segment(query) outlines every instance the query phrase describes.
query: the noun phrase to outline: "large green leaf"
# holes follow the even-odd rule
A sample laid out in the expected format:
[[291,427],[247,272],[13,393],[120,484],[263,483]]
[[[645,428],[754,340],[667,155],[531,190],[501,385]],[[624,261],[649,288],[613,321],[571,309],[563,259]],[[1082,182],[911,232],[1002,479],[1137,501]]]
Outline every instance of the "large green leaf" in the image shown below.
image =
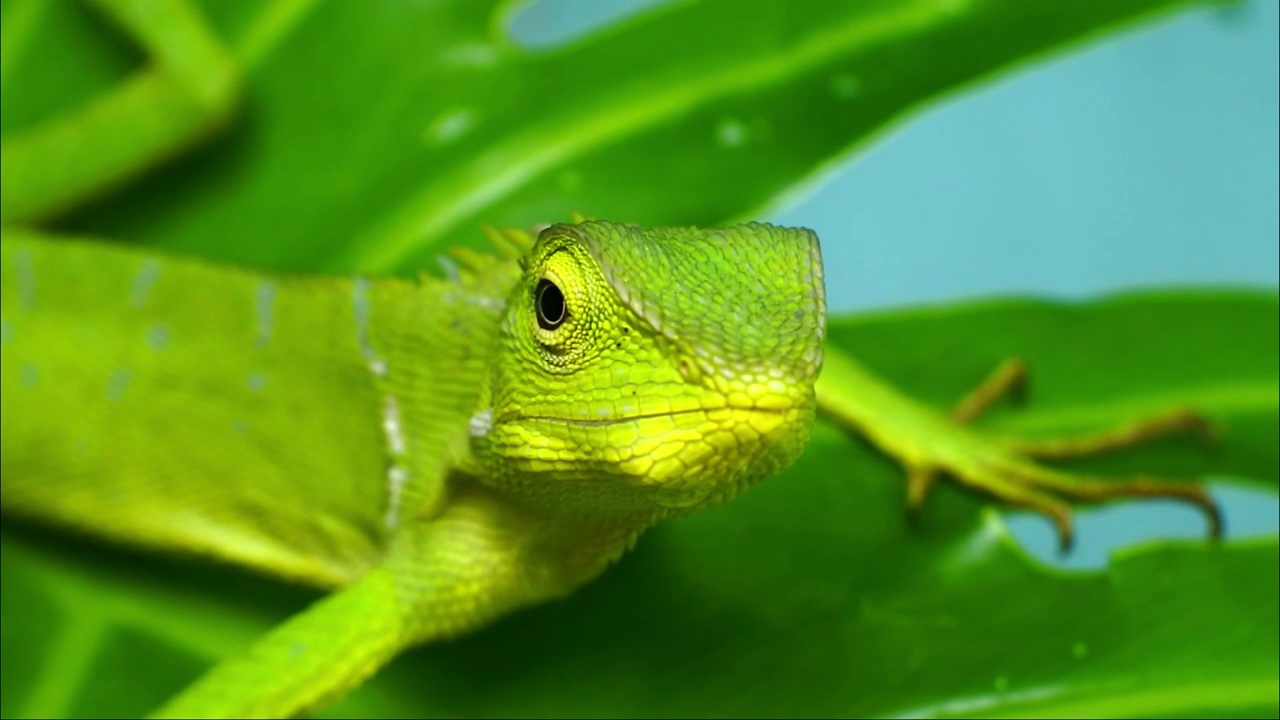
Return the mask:
[[[579,715],[1175,715],[1276,714],[1279,559],[1275,537],[1211,545],[1199,540],[1154,545],[1122,553],[1104,573],[1063,572],[1038,564],[1020,551],[987,501],[950,486],[940,487],[915,523],[904,516],[902,474],[891,463],[824,422],[798,466],[725,506],[659,526],[617,568],[567,601],[527,610],[464,640],[410,652],[327,714],[412,716]],[[1228,441],[1215,452],[1174,441],[1087,465],[1109,471],[1132,465],[1167,474],[1193,470],[1251,477],[1275,489],[1280,307],[1274,294],[1138,295],[1082,306],[1011,302],[839,321],[832,339],[931,402],[947,403],[1015,348],[1032,363],[1037,388],[1028,408],[1005,408],[991,423],[1006,431],[1046,432],[1112,423],[1177,399],[1191,399],[1228,429]],[[308,595],[231,571],[99,549],[6,529],[3,564],[4,714],[138,714],[174,691],[206,665],[303,606]]]
[[[481,223],[522,226],[565,218],[571,210],[650,224],[718,221],[747,216],[834,161],[895,116],[990,72],[1136,17],[1187,3],[1174,0],[1079,0],[1029,3],[1022,0],[790,0],[706,0],[671,3],[556,51],[530,52],[511,45],[502,26],[518,4],[476,0],[437,2],[349,2],[295,0],[267,3],[214,1],[201,3],[213,25],[247,67],[249,98],[238,125],[202,152],[77,216],[67,224],[78,230],[268,266],[386,271],[430,264],[444,243],[478,243]],[[88,82],[106,89],[138,61],[129,45],[94,39],[95,16],[31,0],[5,0],[4,131],[10,132],[84,99]]]

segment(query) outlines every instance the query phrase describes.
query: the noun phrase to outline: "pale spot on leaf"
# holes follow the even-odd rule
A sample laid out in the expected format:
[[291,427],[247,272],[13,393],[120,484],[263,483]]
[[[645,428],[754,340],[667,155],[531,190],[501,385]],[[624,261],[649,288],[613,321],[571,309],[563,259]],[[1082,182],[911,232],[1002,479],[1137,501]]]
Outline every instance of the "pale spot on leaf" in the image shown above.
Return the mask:
[[441,56],[442,63],[470,67],[487,67],[496,63],[499,58],[497,50],[491,45],[478,43],[458,46]]
[[835,76],[831,79],[829,87],[833,97],[840,100],[849,100],[854,98],[861,94],[862,88],[862,82],[860,78],[851,73],[843,73]]
[[438,147],[453,143],[471,131],[476,123],[476,114],[471,108],[453,108],[442,113],[429,124],[424,134],[424,139],[430,144]]
[[718,124],[715,131],[716,142],[722,147],[731,148],[740,146],[746,143],[748,139],[748,129],[742,122],[732,118],[724,118]]

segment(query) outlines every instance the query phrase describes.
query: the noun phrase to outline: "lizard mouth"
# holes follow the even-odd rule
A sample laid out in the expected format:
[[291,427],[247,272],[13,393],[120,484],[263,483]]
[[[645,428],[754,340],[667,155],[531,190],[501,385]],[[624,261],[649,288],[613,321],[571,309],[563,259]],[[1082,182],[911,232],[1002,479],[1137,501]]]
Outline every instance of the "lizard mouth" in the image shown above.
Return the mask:
[[[605,427],[648,419],[668,417],[677,417],[695,414],[707,414],[715,411],[701,408],[658,413],[637,414],[624,416],[606,417],[595,419],[576,419],[550,416],[524,415],[513,416],[510,420],[521,421],[546,422],[583,427]],[[794,408],[771,408],[726,406],[718,410],[728,409],[737,412],[748,412],[772,415],[781,415],[791,412]]]
[[658,492],[658,496],[642,496],[668,510],[695,506],[713,495],[721,500],[792,462],[806,442],[812,402],[805,399],[783,401],[775,395],[758,404],[740,396],[725,402],[708,401],[705,406],[670,409],[658,407],[601,407],[619,414],[590,417],[511,410],[496,418],[477,416],[472,423],[472,435],[487,435],[491,429],[496,433],[493,448],[520,468],[533,474],[559,470],[566,481],[582,481],[597,484],[606,479],[637,492]]

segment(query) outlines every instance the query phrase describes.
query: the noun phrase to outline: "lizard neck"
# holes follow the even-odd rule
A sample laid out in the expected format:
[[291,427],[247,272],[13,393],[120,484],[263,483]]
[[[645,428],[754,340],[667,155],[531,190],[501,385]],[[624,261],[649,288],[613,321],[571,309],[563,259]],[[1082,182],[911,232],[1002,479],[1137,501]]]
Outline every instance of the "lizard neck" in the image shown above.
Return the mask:
[[386,563],[397,579],[399,602],[408,631],[416,643],[457,636],[523,607],[563,597],[592,580],[623,555],[655,518],[619,518],[612,522],[551,514],[480,483],[467,482],[458,485],[438,517],[404,527],[394,540]]

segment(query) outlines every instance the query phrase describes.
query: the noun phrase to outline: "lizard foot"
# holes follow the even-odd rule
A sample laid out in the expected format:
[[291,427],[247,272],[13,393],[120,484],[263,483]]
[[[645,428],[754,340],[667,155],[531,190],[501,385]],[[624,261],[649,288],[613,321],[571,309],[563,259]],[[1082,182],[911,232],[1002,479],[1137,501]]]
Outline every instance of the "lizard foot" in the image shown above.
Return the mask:
[[876,445],[902,463],[907,474],[907,506],[912,512],[920,507],[939,476],[945,474],[967,487],[993,495],[1005,503],[1043,513],[1056,527],[1062,552],[1068,551],[1072,543],[1071,501],[1098,502],[1137,497],[1170,498],[1192,503],[1206,513],[1210,535],[1216,540],[1223,533],[1221,511],[1200,483],[1144,476],[1108,478],[1074,473],[1047,466],[1038,461],[1097,455],[1130,447],[1175,434],[1190,434],[1213,443],[1218,432],[1205,418],[1187,409],[1176,409],[1132,421],[1124,425],[1086,435],[1051,439],[1022,439],[993,436],[968,426],[998,399],[1025,386],[1028,368],[1019,358],[1005,361],[946,415],[935,412],[883,385],[849,358],[828,356],[829,372],[819,383],[819,406],[845,427],[863,431]]
[[[1165,436],[1188,433],[1208,442],[1217,441],[1217,430],[1205,418],[1187,409],[1177,409],[1134,420],[1128,424],[1091,434],[1074,437],[1030,440],[1007,438],[996,439],[1006,452],[998,453],[977,467],[949,467],[928,462],[908,463],[907,505],[913,511],[920,507],[940,472],[948,472],[963,484],[989,493],[1010,504],[1043,513],[1055,524],[1063,553],[1072,545],[1071,509],[1066,499],[1093,502],[1134,497],[1160,497],[1182,500],[1198,506],[1207,516],[1210,534],[1215,540],[1222,535],[1221,510],[1200,484],[1142,476],[1110,479],[1073,474],[1039,465],[1035,460],[1062,459],[1100,454],[1132,447]],[[1026,385],[1027,365],[1019,359],[1011,359],[998,366],[977,388],[959,402],[951,412],[951,420],[967,425],[1003,395],[1021,391]]]

